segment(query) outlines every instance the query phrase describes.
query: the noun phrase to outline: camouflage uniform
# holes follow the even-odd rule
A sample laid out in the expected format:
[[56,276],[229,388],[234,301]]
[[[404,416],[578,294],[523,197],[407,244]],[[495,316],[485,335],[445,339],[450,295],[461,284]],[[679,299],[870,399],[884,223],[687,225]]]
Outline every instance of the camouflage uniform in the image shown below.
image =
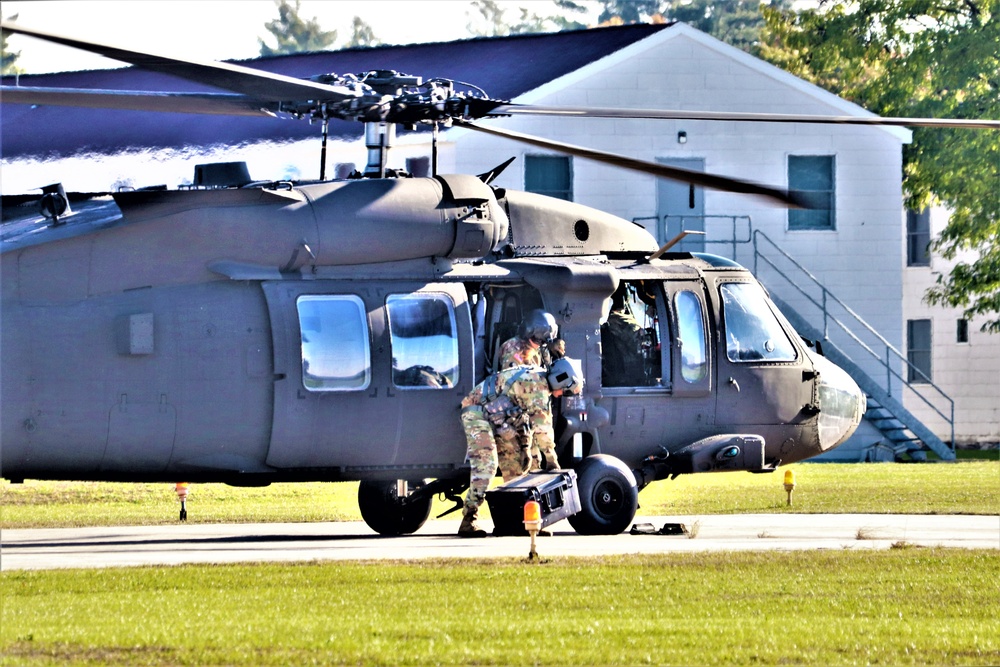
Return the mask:
[[[518,460],[517,430],[527,429],[529,439],[545,452],[551,452],[554,461],[554,438],[550,405],[550,392],[546,372],[543,368],[519,366],[491,375],[463,400],[461,417],[467,440],[467,458],[471,466],[470,487],[464,503],[464,516],[460,534],[466,534],[478,531],[474,524],[479,508],[484,501],[486,492],[499,464],[505,481],[521,475],[523,470],[519,463],[514,469],[509,462]],[[492,392],[484,391],[486,382],[498,382],[496,395],[504,394],[522,411],[514,425],[495,427],[488,421],[483,406],[487,401],[483,396]]]
[[[534,345],[527,339],[519,337],[514,337],[503,343],[499,351],[498,371],[525,365],[549,367],[552,360],[545,347]],[[521,469],[514,477],[532,470],[537,470],[541,469],[542,454],[537,445],[532,443],[523,433],[519,433],[517,441],[513,443],[518,456],[514,459]],[[521,460],[520,451],[524,449],[528,450],[530,459],[525,467]],[[564,352],[564,343],[557,339],[553,344],[557,342],[561,344]],[[503,470],[503,460],[501,456],[501,470]]]

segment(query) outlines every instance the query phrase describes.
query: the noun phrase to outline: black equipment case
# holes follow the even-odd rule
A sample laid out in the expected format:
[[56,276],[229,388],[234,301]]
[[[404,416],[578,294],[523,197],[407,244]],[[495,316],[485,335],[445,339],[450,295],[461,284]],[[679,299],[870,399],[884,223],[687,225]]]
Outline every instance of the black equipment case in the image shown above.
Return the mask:
[[494,535],[527,535],[523,521],[523,508],[527,501],[534,500],[540,503],[543,528],[579,512],[581,508],[576,473],[572,470],[555,470],[553,471],[535,471],[488,491],[486,497],[495,526]]

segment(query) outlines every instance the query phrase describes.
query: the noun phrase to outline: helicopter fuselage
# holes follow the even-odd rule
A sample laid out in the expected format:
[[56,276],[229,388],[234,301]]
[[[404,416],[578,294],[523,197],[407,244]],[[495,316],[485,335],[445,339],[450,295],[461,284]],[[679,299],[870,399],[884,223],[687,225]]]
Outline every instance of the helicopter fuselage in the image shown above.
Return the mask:
[[[728,469],[760,471],[813,456],[846,440],[861,419],[865,399],[845,373],[817,355],[798,337],[750,273],[731,261],[710,255],[668,254],[650,260],[656,241],[639,225],[582,206],[531,194],[493,189],[468,175],[201,190],[129,192],[85,205],[53,226],[38,216],[6,223],[2,261],[2,475],[9,479],[213,481],[249,486],[285,480],[388,480],[444,477],[465,468],[465,444],[458,413],[460,401],[491,369],[497,349],[531,308],[543,308],[555,315],[570,358],[578,359],[586,382],[582,399],[565,398],[555,404],[560,461],[568,467],[593,454],[610,454],[650,479],[676,474]],[[610,296],[621,288],[642,341],[628,376],[613,376],[607,355]]]

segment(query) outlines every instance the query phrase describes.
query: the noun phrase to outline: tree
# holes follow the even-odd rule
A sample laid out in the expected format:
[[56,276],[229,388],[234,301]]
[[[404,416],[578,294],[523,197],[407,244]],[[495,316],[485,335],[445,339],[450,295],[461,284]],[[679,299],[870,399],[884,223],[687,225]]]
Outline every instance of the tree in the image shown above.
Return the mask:
[[360,47],[371,47],[381,44],[380,40],[374,34],[373,28],[359,17],[355,16],[352,23],[352,36],[345,46],[349,48]]
[[585,7],[571,0],[555,0],[557,15],[541,16],[524,7],[516,7],[520,19],[514,23],[507,23],[506,11],[497,0],[474,0],[470,4],[480,15],[471,19],[467,26],[469,33],[475,36],[502,36],[584,29],[586,24],[573,20],[568,15],[587,11]]
[[[862,0],[850,6],[822,0],[818,8],[795,12],[767,9],[760,55],[773,63],[881,115],[969,118],[1000,118],[1000,19],[997,15],[998,0]],[[904,189],[910,209],[918,210],[937,202],[952,210],[950,220],[933,247],[946,259],[955,259],[968,250],[975,258],[959,261],[925,296],[929,303],[962,308],[967,319],[986,317],[982,330],[1000,333],[1000,136],[996,131],[914,128],[912,144],[904,147]]]
[[601,24],[614,23],[632,24],[651,21],[653,16],[660,14],[662,6],[668,4],[660,0],[602,0],[603,10],[598,19]]
[[[13,52],[9,50],[8,39],[8,34],[4,33],[0,36],[0,62],[2,62],[2,70],[0,70],[0,74],[7,75],[13,75],[23,73],[22,69],[16,65],[16,61],[20,58],[20,51]],[[11,16],[6,20],[11,22],[16,21],[19,15],[16,14]]]
[[315,17],[307,21],[300,17],[300,0],[295,0],[294,7],[286,0],[276,0],[279,18],[266,23],[265,27],[276,40],[277,47],[273,48],[258,38],[261,56],[268,56],[326,49],[333,45],[337,36],[337,31],[325,31],[320,28],[318,21]]
[[[760,33],[765,23],[759,0],[602,0],[603,10],[599,18],[602,24],[625,24],[649,22],[682,21],[731,45],[751,53],[757,48]],[[791,0],[772,0],[771,7],[789,8]]]

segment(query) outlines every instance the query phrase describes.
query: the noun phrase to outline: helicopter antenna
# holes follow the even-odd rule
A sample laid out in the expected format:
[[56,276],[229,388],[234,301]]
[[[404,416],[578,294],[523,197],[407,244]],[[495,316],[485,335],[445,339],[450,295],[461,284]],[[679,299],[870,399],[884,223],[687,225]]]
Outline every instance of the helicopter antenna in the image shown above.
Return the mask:
[[647,261],[651,260],[658,259],[670,249],[684,239],[687,235],[704,235],[707,233],[703,231],[687,230],[683,230],[647,258]]

